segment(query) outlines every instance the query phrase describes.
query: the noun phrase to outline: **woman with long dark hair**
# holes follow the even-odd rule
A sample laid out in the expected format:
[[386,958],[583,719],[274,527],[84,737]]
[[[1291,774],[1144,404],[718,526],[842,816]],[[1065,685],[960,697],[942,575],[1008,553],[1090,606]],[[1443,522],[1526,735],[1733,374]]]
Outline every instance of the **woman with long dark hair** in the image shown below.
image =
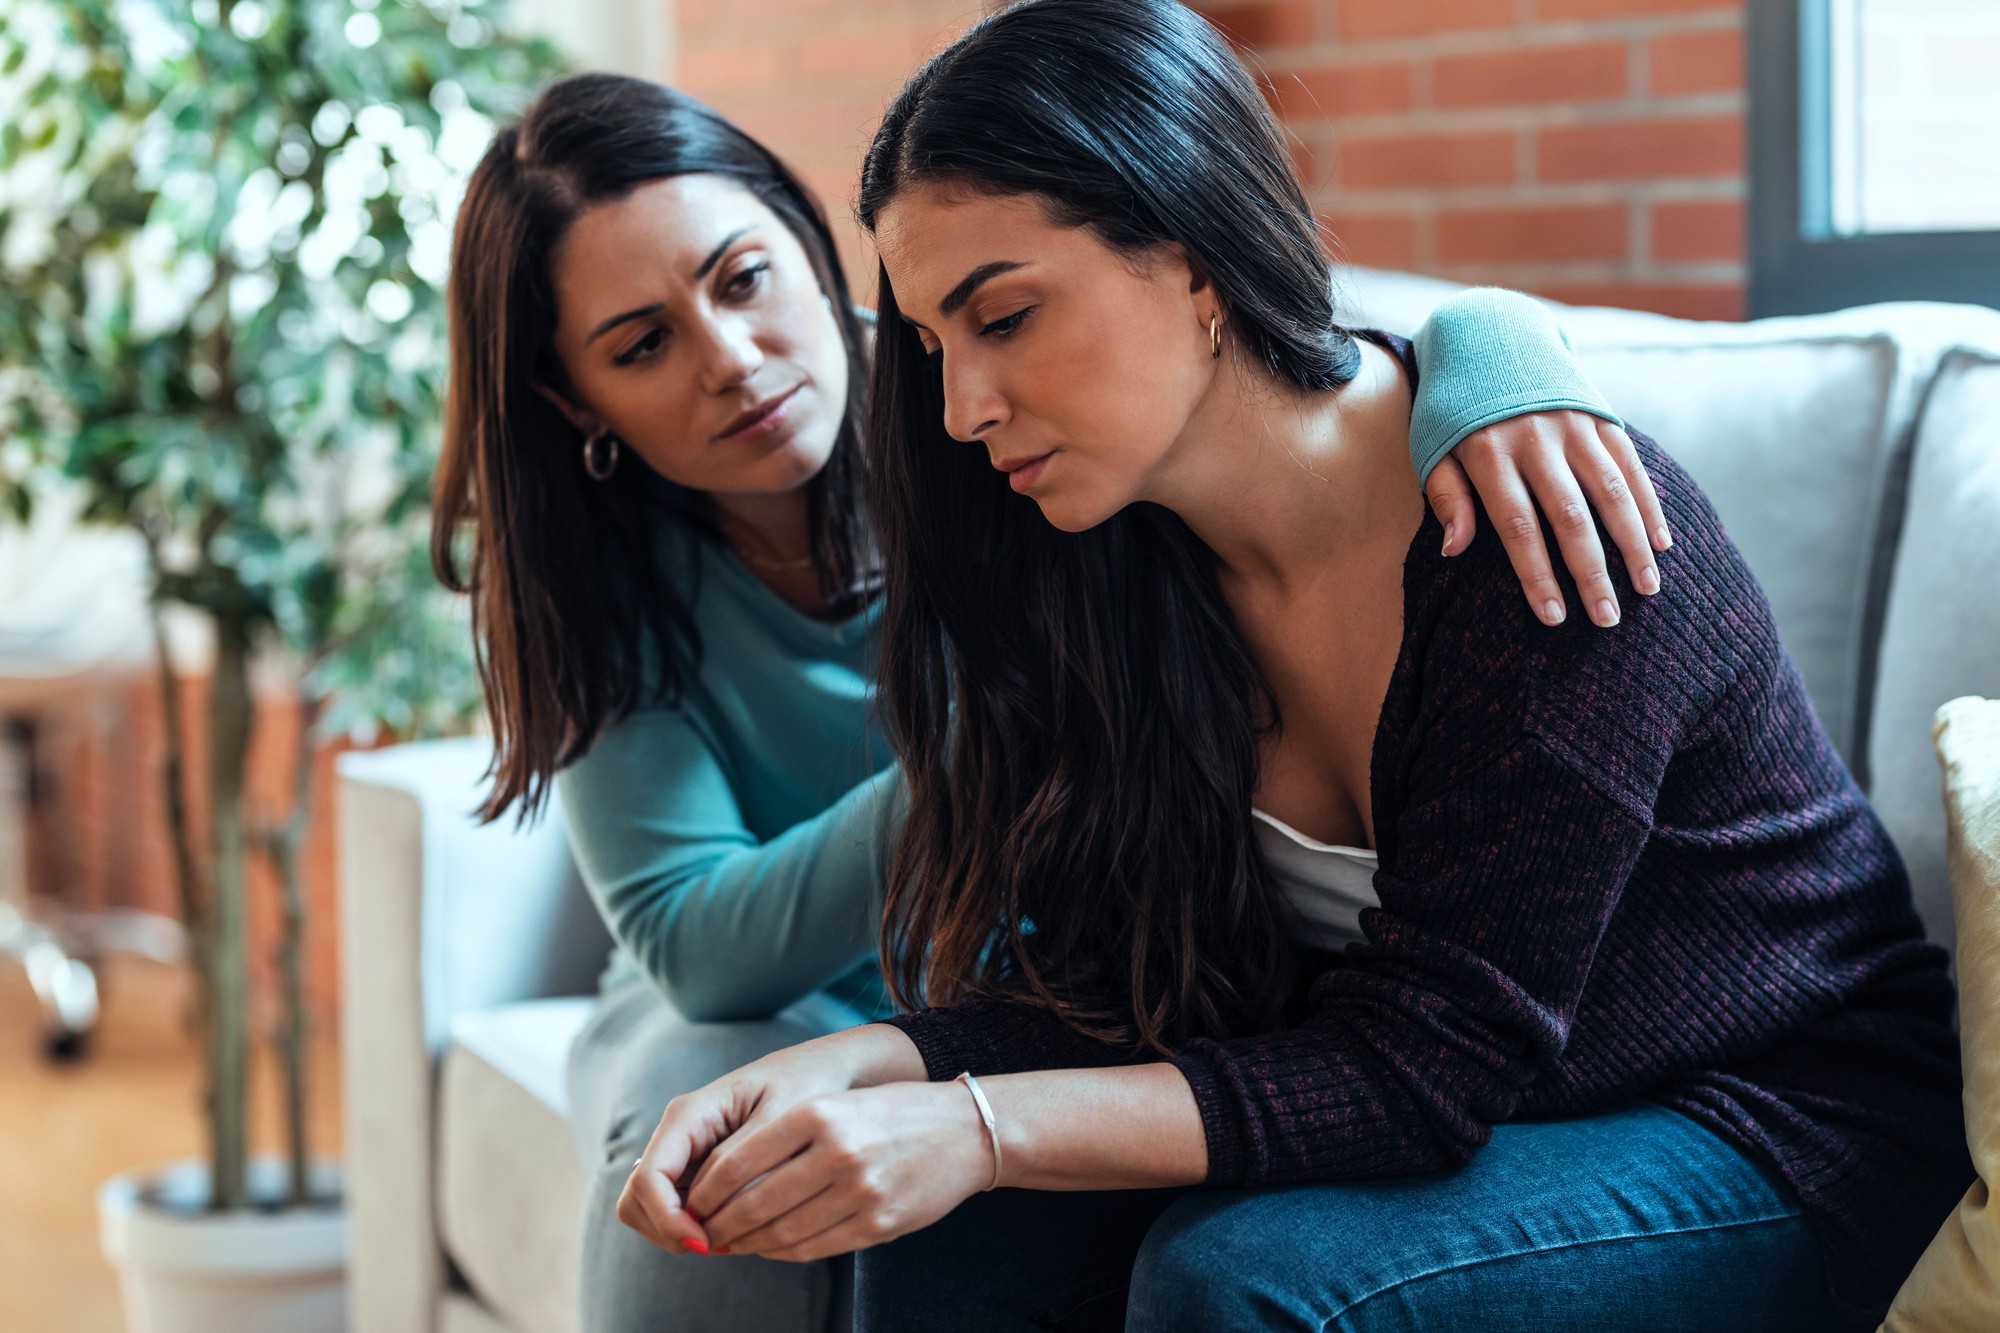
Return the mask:
[[[873,953],[898,793],[887,744],[870,715],[880,619],[878,558],[860,482],[869,318],[854,309],[819,206],[776,157],[708,108],[656,83],[589,74],[554,83],[487,151],[460,210],[453,263],[451,404],[437,491],[434,560],[447,585],[470,592],[495,751],[486,817],[534,813],[556,788],[586,882],[620,946],[568,1066],[571,1128],[594,1183],[584,1220],[583,1327],[596,1333],[696,1318],[709,1330],[815,1328],[842,1320],[844,1265],[692,1264],[663,1254],[613,1224],[613,1203],[653,1121],[670,1098],[766,1052],[892,1012]],[[1531,517],[1530,488],[1551,512],[1601,510],[1631,559],[1648,560],[1659,507],[1622,431],[1569,407],[1608,414],[1536,305],[1488,292],[1439,312],[1442,354],[1410,448],[1428,464],[1454,445],[1519,551],[1523,589],[1538,607],[1558,593]],[[1467,474],[1446,458],[1433,475],[1432,498],[1466,544],[1476,523]],[[1612,594],[1587,520],[1562,541],[1581,582]]]
[[857,1249],[859,1328],[1827,1329],[1874,1317],[1966,1181],[1944,955],[1924,941],[1897,855],[1820,729],[1752,576],[1691,480],[1641,438],[1676,536],[1665,587],[1607,632],[1543,628],[1521,607],[1495,541],[1448,562],[1406,447],[1418,368],[1408,343],[1337,326],[1311,215],[1253,82],[1205,21],[1167,0],[1030,0],[983,21],[913,77],[869,150],[859,206],[883,256],[872,477],[886,582],[882,685],[910,802],[883,912],[883,964],[897,998],[930,1007],[769,1056],[671,1105],[621,1199],[621,1217],[655,1241],[806,1261]]

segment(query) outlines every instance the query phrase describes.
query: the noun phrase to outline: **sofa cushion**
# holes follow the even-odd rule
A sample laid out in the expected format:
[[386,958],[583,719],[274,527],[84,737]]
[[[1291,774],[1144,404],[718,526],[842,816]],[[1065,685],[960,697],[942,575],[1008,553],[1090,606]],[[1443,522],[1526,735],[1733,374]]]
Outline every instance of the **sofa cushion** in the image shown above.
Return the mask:
[[[1765,591],[1786,646],[1797,662],[1821,720],[1851,770],[1861,767],[1856,715],[1860,696],[1866,595],[1880,539],[1880,496],[1894,465],[1898,438],[1891,416],[1900,360],[1895,339],[1818,333],[1805,321],[1771,321],[1777,328],[1715,330],[1711,337],[1625,345],[1579,345],[1580,360],[1624,419],[1657,439],[1703,488]],[[1671,578],[1671,555],[1662,572]]]
[[2000,1328],[2000,1216],[1996,1216],[1990,1188],[2000,1175],[2000,701],[1961,697],[1940,708],[1936,721],[1937,754],[1945,768],[1944,803],[1947,816],[1952,899],[1956,923],[1967,1138],[1979,1177],[1943,1225],[1894,1301],[1885,1326],[1887,1333],[1954,1333],[1958,1330]]
[[461,1014],[452,1022],[452,1039],[443,1058],[438,1099],[438,1225],[444,1246],[464,1280],[485,1306],[517,1333],[575,1333],[578,1307],[578,1226],[588,1182],[572,1150],[565,1114],[564,1071],[568,1050],[596,1001],[586,997],[517,1003]]
[[1903,533],[1890,585],[1870,738],[1874,772],[1871,797],[1909,866],[1917,900],[1933,938],[1950,945],[1953,921],[1945,863],[1944,810],[1929,739],[1931,714],[1946,701],[1965,694],[2000,696],[2000,351],[1959,350],[1945,356],[1918,427]]

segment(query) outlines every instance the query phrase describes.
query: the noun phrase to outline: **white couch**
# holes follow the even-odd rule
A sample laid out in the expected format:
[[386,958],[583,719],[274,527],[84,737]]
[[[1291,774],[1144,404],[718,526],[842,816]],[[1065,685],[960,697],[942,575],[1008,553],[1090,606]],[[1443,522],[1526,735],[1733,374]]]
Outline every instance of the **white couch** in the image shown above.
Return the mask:
[[[1741,325],[1695,323],[1618,311],[1557,308],[1587,368],[1624,416],[1659,439],[1703,484],[1765,587],[1825,724],[1902,848],[1933,937],[1948,943],[1952,919],[1945,875],[1940,785],[1929,742],[1932,710],[1957,694],[2000,695],[2000,313],[1946,305],[1900,304]],[[585,1183],[564,1130],[564,1053],[583,1021],[608,942],[577,880],[558,817],[524,829],[471,822],[486,744],[464,739],[346,756],[341,763],[340,814],[348,1160],[354,1242],[351,1306],[356,1333],[568,1333],[576,1327],[576,1229]],[[1410,332],[1451,284],[1359,269],[1344,277],[1343,301],[1357,323]]]

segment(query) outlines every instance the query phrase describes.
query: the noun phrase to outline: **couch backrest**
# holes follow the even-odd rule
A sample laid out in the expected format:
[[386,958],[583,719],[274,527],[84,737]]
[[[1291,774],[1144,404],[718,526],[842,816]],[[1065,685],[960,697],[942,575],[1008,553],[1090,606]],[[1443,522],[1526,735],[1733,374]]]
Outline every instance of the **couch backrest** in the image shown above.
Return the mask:
[[1899,353],[1894,339],[1782,330],[1752,341],[1726,329],[1713,338],[1633,345],[1581,345],[1585,367],[1628,423],[1654,437],[1701,484],[1762,586],[1834,745],[1857,775],[1865,769],[1858,720],[1862,695],[1863,653],[1871,576],[1883,555],[1880,495],[1903,450]]
[[512,817],[481,825],[473,816],[486,788],[482,776],[493,751],[484,736],[403,745],[341,756],[342,890],[352,983],[347,1003],[394,986],[420,1016],[422,1048],[432,1054],[441,1049],[455,1015],[517,1000],[591,992],[610,951],[610,940],[582,884],[569,847],[557,797],[538,818],[517,827]]
[[[1929,734],[1929,715],[1954,693],[2000,694],[2000,480],[1981,482],[2000,461],[1991,422],[2000,418],[2000,313],[1963,306],[1898,302],[1817,316],[1734,324],[1698,323],[1633,312],[1553,307],[1582,361],[1622,416],[1660,441],[1703,487],[1766,591],[1779,627],[1835,745],[1872,798],[1909,863],[1918,902],[1934,939],[1950,941],[1952,919],[1943,867],[1941,806]],[[1355,269],[1342,282],[1343,308],[1359,321],[1407,333],[1456,285],[1407,275]]]
[[1889,586],[1869,738],[1874,774],[1873,800],[1909,865],[1918,901],[1934,939],[1951,944],[1953,916],[1945,863],[1945,830],[1941,780],[1930,736],[1932,713],[1951,698],[1969,694],[2000,698],[2000,338],[1984,349],[1962,348],[1945,355],[1920,413],[1901,536]]

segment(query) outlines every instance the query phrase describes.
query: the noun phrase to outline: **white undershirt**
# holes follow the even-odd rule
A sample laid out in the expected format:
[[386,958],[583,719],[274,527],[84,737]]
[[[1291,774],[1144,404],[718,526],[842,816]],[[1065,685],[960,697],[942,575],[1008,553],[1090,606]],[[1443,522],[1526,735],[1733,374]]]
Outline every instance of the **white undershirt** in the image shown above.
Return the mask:
[[1374,850],[1320,843],[1263,811],[1253,808],[1253,826],[1258,846],[1280,890],[1297,915],[1303,942],[1338,953],[1349,943],[1365,940],[1358,921],[1362,909],[1380,905],[1372,881],[1380,860]]

